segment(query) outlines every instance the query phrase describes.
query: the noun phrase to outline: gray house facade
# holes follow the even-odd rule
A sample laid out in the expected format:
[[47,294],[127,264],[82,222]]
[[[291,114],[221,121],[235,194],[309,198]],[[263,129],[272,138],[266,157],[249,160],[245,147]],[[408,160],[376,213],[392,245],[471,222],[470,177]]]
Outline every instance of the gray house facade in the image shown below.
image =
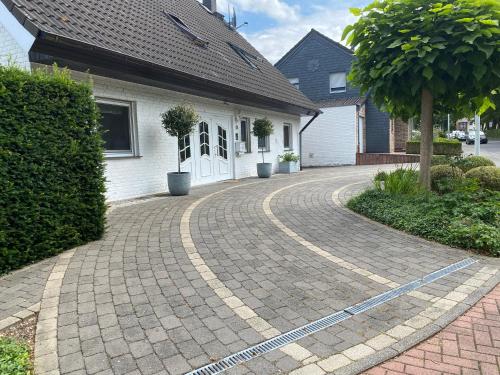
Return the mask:
[[[390,153],[390,118],[389,114],[379,111],[369,98],[360,95],[359,89],[352,87],[346,79],[355,58],[353,51],[327,37],[313,29],[286,54],[275,65],[296,87],[323,110],[330,108],[356,105],[356,123],[357,152],[376,153]],[[328,126],[335,127],[335,115],[332,111]],[[321,116],[310,126],[317,126],[323,121]]]

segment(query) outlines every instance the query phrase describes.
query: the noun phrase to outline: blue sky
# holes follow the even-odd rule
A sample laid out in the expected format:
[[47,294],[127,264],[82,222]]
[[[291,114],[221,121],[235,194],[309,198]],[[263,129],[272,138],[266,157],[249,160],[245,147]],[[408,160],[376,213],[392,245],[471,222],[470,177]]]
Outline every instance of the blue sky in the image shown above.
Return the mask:
[[346,25],[352,23],[356,20],[349,12],[349,7],[361,7],[371,2],[370,0],[311,0],[307,1],[291,0],[217,0],[218,9],[226,15],[229,4],[230,9],[235,8],[238,16],[238,25],[246,21],[250,24],[238,29],[264,56],[274,63],[313,28],[334,39],[339,41],[343,30]]

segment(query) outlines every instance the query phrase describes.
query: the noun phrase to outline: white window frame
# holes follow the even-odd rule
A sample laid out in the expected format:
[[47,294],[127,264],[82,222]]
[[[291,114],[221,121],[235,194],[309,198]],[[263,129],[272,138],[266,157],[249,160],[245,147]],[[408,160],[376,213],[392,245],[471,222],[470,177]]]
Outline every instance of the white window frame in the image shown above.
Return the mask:
[[106,158],[126,158],[139,157],[140,155],[139,151],[138,134],[136,114],[136,103],[132,101],[129,101],[111,98],[96,97],[95,100],[97,104],[105,104],[126,107],[129,109],[129,128],[130,144],[131,150],[119,150],[115,151],[111,150],[105,150],[104,154]]
[[[346,92],[347,86],[347,73],[345,72],[337,72],[335,73],[331,73],[330,76],[330,93],[342,93]],[[341,75],[343,75],[343,80],[344,86],[335,86],[333,85],[334,81],[338,81],[339,80],[334,80],[334,77],[337,77]]]
[[299,78],[293,78],[289,79],[289,81],[295,88],[299,90],[300,88],[300,82]]
[[259,152],[265,151],[263,152],[269,152],[271,151],[270,144],[270,136],[266,136],[265,139],[265,147],[259,147],[259,138],[257,139],[257,143]]
[[[284,123],[283,128],[283,146],[285,151],[292,151],[293,149],[293,128],[292,124],[288,123]],[[288,128],[288,147],[286,147],[285,142],[285,128]]]
[[[252,151],[252,137],[251,122],[250,118],[246,117],[242,117],[240,120],[240,129],[241,133],[240,135],[240,139],[245,145],[246,149],[245,153],[251,153]],[[241,123],[243,122],[247,123],[246,124],[246,131],[245,133],[246,141],[242,141],[243,137],[243,133],[241,127]]]

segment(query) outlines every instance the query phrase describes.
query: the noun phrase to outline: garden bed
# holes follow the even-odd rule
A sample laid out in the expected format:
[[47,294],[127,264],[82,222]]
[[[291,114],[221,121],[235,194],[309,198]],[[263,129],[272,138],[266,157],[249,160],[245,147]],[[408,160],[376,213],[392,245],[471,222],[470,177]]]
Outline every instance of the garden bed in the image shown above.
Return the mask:
[[[476,251],[491,256],[500,256],[500,191],[485,187],[476,178],[456,177],[452,179],[440,177],[441,181],[433,181],[436,192],[426,192],[418,186],[418,172],[410,169],[400,169],[390,174],[381,174],[377,177],[373,188],[350,200],[347,205],[352,210],[369,218],[402,231],[450,246]],[[496,167],[480,167],[475,171],[491,170]]]
[[24,320],[5,330],[0,333],[0,374],[19,375],[33,375],[33,358],[35,335],[37,316],[31,318]]

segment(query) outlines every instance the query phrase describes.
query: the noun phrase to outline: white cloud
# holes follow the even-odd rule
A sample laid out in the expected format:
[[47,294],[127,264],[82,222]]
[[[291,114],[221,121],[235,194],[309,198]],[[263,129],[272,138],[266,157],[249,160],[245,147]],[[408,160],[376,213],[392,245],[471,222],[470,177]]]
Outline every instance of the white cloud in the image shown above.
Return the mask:
[[347,9],[343,10],[331,10],[325,7],[316,7],[313,13],[300,17],[295,20],[290,20],[286,23],[282,22],[278,26],[266,29],[253,33],[243,34],[251,44],[269,60],[273,63],[277,61],[299,41],[304,36],[313,28],[325,35],[339,42],[343,31],[346,25],[354,23],[356,19]]
[[290,20],[294,21],[298,21],[300,17],[299,16],[300,10],[298,6],[293,6],[288,4],[282,0],[219,0],[217,4],[219,9],[224,12],[228,7],[228,3],[232,9],[233,6],[240,11],[265,14],[267,16],[278,21],[286,21]]

